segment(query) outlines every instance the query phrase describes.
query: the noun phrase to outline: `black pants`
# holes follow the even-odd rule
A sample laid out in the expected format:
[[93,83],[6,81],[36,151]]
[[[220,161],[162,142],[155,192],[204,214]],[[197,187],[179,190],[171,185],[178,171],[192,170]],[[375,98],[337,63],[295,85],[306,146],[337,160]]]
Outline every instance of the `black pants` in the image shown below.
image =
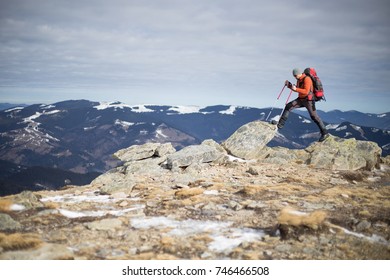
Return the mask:
[[298,98],[286,104],[286,105],[282,115],[279,121],[279,124],[283,127],[285,123],[289,115],[289,114],[293,109],[305,107],[308,111],[312,120],[316,123],[320,130],[322,135],[326,134],[328,132],[327,131],[322,121],[318,115],[316,111],[315,102],[307,99],[302,99]]

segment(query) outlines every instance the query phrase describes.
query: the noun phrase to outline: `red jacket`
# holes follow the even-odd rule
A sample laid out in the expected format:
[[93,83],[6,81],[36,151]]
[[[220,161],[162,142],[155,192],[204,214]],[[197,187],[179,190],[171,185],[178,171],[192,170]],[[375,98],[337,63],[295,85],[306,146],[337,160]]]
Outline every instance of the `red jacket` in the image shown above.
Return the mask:
[[305,79],[306,75],[304,74],[302,74],[302,75],[300,78],[297,82],[296,92],[298,92],[298,97],[303,99],[307,97],[308,96],[311,91],[312,93],[313,85],[311,78]]

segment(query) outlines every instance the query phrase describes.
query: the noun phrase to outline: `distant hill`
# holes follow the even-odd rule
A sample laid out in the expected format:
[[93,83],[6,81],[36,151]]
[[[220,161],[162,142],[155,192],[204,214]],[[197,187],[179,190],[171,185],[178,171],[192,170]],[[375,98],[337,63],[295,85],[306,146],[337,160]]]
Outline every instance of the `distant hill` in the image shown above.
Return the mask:
[[18,104],[4,103],[0,103],[0,111],[5,110],[10,108],[19,107],[25,107],[29,105],[24,104]]
[[[361,125],[367,127],[372,127],[381,129],[386,130],[390,130],[390,112],[379,114],[369,114],[356,111],[348,111],[344,112],[339,110],[335,110],[327,112],[322,111],[318,109],[318,113],[324,122],[331,123],[338,123],[349,122],[357,125]],[[309,113],[305,110],[298,110],[297,113],[306,117],[309,118]]]
[[102,173],[94,172],[84,174],[80,174],[69,171],[53,168],[36,166],[32,167],[21,166],[5,161],[0,160],[0,165],[1,169],[0,174],[0,196],[8,195],[18,193],[25,190],[56,190],[66,185],[82,185],[89,184],[94,179]]

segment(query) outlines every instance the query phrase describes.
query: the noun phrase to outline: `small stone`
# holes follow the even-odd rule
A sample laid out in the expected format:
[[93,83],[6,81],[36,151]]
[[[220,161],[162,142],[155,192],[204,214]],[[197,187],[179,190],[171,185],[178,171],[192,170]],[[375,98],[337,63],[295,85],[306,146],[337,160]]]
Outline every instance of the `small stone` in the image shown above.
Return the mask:
[[247,170],[247,174],[248,173],[255,176],[260,174],[259,173],[256,169],[255,169],[252,167],[251,167]]
[[127,198],[128,195],[126,193],[122,192],[115,192],[117,193],[113,193],[110,197],[114,199],[122,199]]
[[263,255],[267,257],[271,257],[273,253],[271,250],[265,250],[267,251],[263,251]]
[[12,230],[16,230],[21,228],[21,224],[18,222],[14,220],[7,214],[1,214],[0,212],[0,230],[3,231]]
[[126,201],[123,201],[119,203],[120,208],[121,207],[125,207],[129,205],[130,204]]
[[292,246],[288,244],[279,244],[281,245],[277,245],[275,248],[275,250],[279,251],[280,252],[285,253],[290,252]]
[[356,230],[359,231],[363,231],[369,229],[371,227],[371,223],[366,220],[362,220],[364,221],[359,222],[356,227]]
[[188,185],[177,183],[179,184],[174,184],[176,185],[171,188],[173,189],[189,189],[189,186]]
[[228,204],[230,208],[236,211],[238,211],[244,208],[243,207],[243,206],[235,201],[230,201]]
[[121,227],[123,223],[122,222],[121,220],[117,219],[104,219],[102,220],[96,221],[89,223],[86,225],[88,229],[94,230],[103,231],[115,230]]

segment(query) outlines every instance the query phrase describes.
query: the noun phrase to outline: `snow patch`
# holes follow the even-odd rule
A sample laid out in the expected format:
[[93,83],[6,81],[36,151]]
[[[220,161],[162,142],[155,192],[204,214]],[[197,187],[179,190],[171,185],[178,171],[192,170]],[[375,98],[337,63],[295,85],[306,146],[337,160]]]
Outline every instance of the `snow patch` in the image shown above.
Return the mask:
[[48,143],[51,140],[57,142],[61,141],[60,140],[48,134],[41,131],[40,132],[39,126],[42,124],[36,121],[34,121],[38,118],[43,115],[47,115],[54,114],[60,112],[59,110],[55,110],[47,112],[45,110],[43,113],[37,112],[36,112],[32,115],[30,117],[24,118],[22,122],[20,123],[27,123],[28,125],[24,129],[26,133],[24,134],[20,137],[14,139],[14,141],[22,140],[22,138],[24,139],[27,137],[29,137],[28,141],[32,144],[39,146],[40,145],[44,142]]
[[21,110],[25,108],[23,107],[16,107],[12,108],[9,109],[3,111],[5,112],[10,112],[18,110]]
[[371,236],[367,236],[363,234],[350,231],[347,229],[343,228],[341,229],[345,232],[344,233],[360,238],[362,238],[374,243],[389,244],[389,242],[384,238],[375,234],[374,234]]
[[51,104],[49,105],[48,105],[43,104],[39,106],[44,109],[49,109],[57,107],[56,106]]
[[207,190],[202,194],[207,195],[219,195],[219,194],[218,190]]
[[59,213],[64,216],[68,218],[72,218],[91,217],[102,217],[106,215],[121,216],[122,216],[129,212],[136,211],[142,209],[146,208],[145,207],[144,205],[135,205],[134,207],[120,210],[107,210],[87,211],[73,211],[65,209],[58,209]]
[[164,138],[168,138],[168,136],[163,133],[162,129],[157,129],[156,132],[156,137],[158,138],[163,137]]
[[135,218],[131,219],[131,224],[134,228],[141,229],[157,228],[156,229],[168,228],[171,230],[166,234],[176,236],[187,236],[202,233],[209,233],[213,241],[210,242],[209,249],[216,252],[230,252],[239,245],[244,242],[252,242],[260,239],[266,234],[262,231],[246,228],[232,228],[233,222],[199,221],[191,219],[180,221],[165,217],[152,217],[150,218]]
[[387,150],[389,150],[390,148],[390,143],[384,145],[383,144],[382,149]]
[[220,253],[225,252],[230,252],[244,242],[251,242],[259,240],[266,234],[262,231],[260,231],[248,228],[244,228],[240,229],[237,228],[229,230],[228,237],[218,234],[212,235],[213,241],[209,245],[209,249]]
[[356,130],[360,132],[362,132],[362,131],[361,127],[353,124],[351,124],[351,127]]
[[249,162],[254,162],[257,160],[247,160],[237,157],[230,155],[228,155],[228,160],[232,162],[236,161],[238,162],[242,162],[245,163],[243,162],[251,163]]
[[309,133],[301,135],[299,138],[302,139],[307,139],[316,138],[318,137],[318,133],[316,132],[312,132],[314,133]]
[[168,109],[168,111],[178,112],[176,113],[180,114],[185,114],[200,113],[200,111],[202,108],[198,106],[174,106]]
[[13,204],[10,206],[10,210],[13,211],[22,211],[26,209],[27,208],[23,205],[17,204]]
[[92,107],[98,110],[104,110],[109,108],[122,109],[126,108],[130,108],[132,107],[128,105],[120,102],[100,102],[99,105]]
[[56,114],[61,112],[61,110],[52,110],[54,111],[50,111],[46,112],[46,111],[42,114],[49,115]]
[[335,130],[337,131],[340,131],[348,129],[347,128],[347,126],[345,125],[341,127],[339,127]]
[[132,105],[132,106],[119,102],[100,102],[99,105],[92,107],[98,110],[104,110],[109,108],[120,109],[128,108],[132,111],[137,113],[154,112],[154,110],[147,108],[146,109],[146,105]]
[[[25,118],[24,119],[22,123],[30,123],[34,122],[35,119],[39,118],[42,114],[43,113],[37,112],[36,113],[29,117]],[[39,124],[38,122],[37,124]]]
[[337,129],[338,128],[340,124],[328,124],[326,127],[326,129],[330,130],[331,129]]
[[227,110],[221,111],[218,112],[221,114],[234,115],[234,113],[237,107],[235,106],[230,106]]
[[140,113],[145,113],[154,112],[154,110],[146,108],[145,105],[134,105],[136,106],[132,106],[131,109],[133,112]]
[[55,196],[47,197],[40,199],[40,201],[45,202],[49,201],[58,203],[62,203],[64,202],[72,204],[76,203],[87,202],[92,202],[107,203],[111,200],[109,195],[95,195],[91,193],[87,193],[83,195],[78,195],[68,194]]
[[281,116],[279,115],[278,115],[274,116],[274,117],[270,119],[270,122],[274,121],[278,122]]

